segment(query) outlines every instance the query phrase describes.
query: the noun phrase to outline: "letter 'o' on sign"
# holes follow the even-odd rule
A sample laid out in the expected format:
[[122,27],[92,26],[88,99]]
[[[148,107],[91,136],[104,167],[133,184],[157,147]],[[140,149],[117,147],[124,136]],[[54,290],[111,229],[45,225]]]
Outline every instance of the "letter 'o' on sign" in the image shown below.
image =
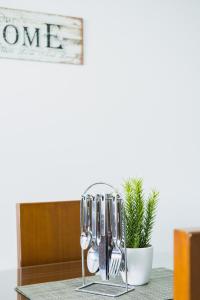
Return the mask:
[[81,18],[69,17],[57,15],[33,12],[3,8],[0,8],[0,58],[13,58],[18,59],[51,62],[78,64],[83,64],[83,19]]
[[[8,44],[12,45],[17,43],[19,37],[18,32],[18,30],[16,26],[12,25],[6,25],[3,30],[3,35],[4,39]],[[9,33],[10,30],[10,35]]]

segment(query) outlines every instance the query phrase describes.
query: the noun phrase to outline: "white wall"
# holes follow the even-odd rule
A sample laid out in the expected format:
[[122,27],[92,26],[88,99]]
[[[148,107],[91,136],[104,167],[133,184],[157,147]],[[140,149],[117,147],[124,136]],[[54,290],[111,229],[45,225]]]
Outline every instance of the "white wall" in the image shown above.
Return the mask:
[[132,0],[64,0],[50,1],[0,0],[0,6],[83,17],[85,21],[85,66],[79,66],[31,62],[0,59],[0,66],[0,269],[11,268],[16,265],[16,244],[15,203],[21,201],[53,200],[74,199],[78,198],[86,186],[95,181],[102,179],[119,187],[123,179],[131,176],[143,176],[147,188],[157,187],[161,194],[157,222],[153,238],[155,249],[155,265],[172,265],[172,231],[174,227],[200,225],[200,191],[199,187],[200,171],[199,101],[200,49],[200,2],[196,0],[170,0],[166,1]]

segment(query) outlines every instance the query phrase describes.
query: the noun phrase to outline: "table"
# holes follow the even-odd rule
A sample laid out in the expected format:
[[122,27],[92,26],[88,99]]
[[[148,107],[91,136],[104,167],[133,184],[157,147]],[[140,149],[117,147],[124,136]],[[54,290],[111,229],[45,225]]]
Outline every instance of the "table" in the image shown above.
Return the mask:
[[[69,279],[71,274],[70,268],[70,262],[66,263],[61,263],[45,265],[21,268],[16,270],[11,270],[0,272],[0,299],[11,300],[27,300],[24,296],[17,294],[14,289],[18,285],[22,285],[20,286],[37,283],[57,281],[62,280]],[[76,277],[80,277],[80,261],[77,261],[76,265],[75,272],[78,272]],[[154,278],[161,278],[158,271],[154,270],[152,274]],[[71,267],[74,271],[74,262],[72,262]],[[163,275],[161,276],[166,278],[166,275],[161,271]],[[151,290],[152,293],[152,286],[148,286]],[[73,281],[73,286],[75,285],[76,281]],[[71,285],[70,281],[66,283]],[[151,283],[153,286],[153,278]],[[81,281],[80,278],[76,280]],[[81,297],[77,295],[78,299]],[[170,272],[169,270],[164,272]],[[144,293],[144,290],[141,291]],[[71,287],[70,285],[69,291]],[[164,269],[159,269],[162,270]],[[74,287],[73,290],[74,292]]]
[[42,265],[38,266],[26,267],[18,269],[12,270],[0,271],[0,299],[5,300],[26,300],[26,298],[16,293],[14,289],[17,285],[24,285],[38,283],[54,281],[68,279],[70,279],[71,269],[73,267],[73,273],[78,273],[76,277],[80,277],[81,264],[80,260],[76,262],[61,263]]

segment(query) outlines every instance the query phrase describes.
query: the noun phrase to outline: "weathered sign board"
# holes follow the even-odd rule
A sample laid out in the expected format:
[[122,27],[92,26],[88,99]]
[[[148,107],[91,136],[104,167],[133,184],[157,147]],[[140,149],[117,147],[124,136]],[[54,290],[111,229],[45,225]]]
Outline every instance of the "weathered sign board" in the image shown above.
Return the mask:
[[3,8],[0,8],[0,57],[5,58],[13,58],[18,59],[40,61],[64,63],[79,64],[83,64],[83,20],[80,18],[69,17],[57,15],[32,12],[27,11]]

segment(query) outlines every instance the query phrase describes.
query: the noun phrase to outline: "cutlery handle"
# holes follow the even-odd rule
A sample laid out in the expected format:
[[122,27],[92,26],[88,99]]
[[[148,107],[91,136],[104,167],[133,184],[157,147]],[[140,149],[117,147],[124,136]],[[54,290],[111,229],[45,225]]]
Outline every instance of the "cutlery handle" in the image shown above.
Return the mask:
[[97,197],[93,197],[92,200],[92,239],[94,243],[96,243],[97,235],[97,209],[98,195],[95,196]]
[[118,241],[119,245],[122,245],[124,242],[124,223],[123,208],[123,203],[121,198],[119,198],[118,201],[118,216],[119,220],[118,225]]
[[80,220],[81,234],[84,230],[84,196],[81,197],[80,210]]
[[114,197],[113,195],[112,204],[112,238],[114,243],[115,243],[116,245],[117,241],[119,234],[119,217],[118,202],[117,195],[115,195]]
[[107,208],[107,230],[108,236],[109,246],[111,245],[112,231],[112,208],[111,210],[112,204],[112,200],[113,196],[110,194],[106,194]]
[[100,221],[100,217],[101,211],[100,213],[101,207],[100,209],[101,205],[101,202],[100,204],[101,198],[98,194],[97,209],[97,220],[96,218],[97,226],[97,244],[99,247],[100,239],[100,226],[101,228]]
[[100,207],[100,236],[105,236],[106,234],[106,201],[104,196],[101,196]]
[[123,234],[123,206],[121,198],[118,205],[119,205],[118,212],[119,210],[119,239],[122,240],[124,239]]
[[94,197],[90,195],[88,195],[87,200],[87,230],[91,232],[92,228],[92,201]]
[[83,208],[82,212],[83,226],[83,232],[85,232],[86,234],[87,230],[87,225],[88,221],[87,220],[88,218],[87,213],[88,215],[87,202],[87,198],[83,196]]

